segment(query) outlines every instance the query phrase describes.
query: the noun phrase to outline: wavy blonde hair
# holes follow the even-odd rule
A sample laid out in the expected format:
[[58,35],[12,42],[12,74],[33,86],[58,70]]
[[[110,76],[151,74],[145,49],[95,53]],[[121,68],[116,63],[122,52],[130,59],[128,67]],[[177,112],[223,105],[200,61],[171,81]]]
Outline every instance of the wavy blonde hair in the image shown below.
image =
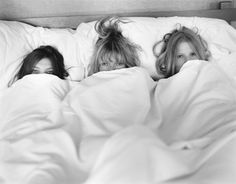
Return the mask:
[[140,49],[140,47],[133,43],[127,38],[123,36],[121,31],[119,27],[119,23],[128,23],[128,22],[117,17],[107,17],[102,19],[95,24],[95,29],[98,34],[99,37],[95,45],[94,52],[92,56],[90,68],[89,72],[89,76],[100,71],[99,66],[100,68],[100,61],[110,61],[112,57],[116,62],[124,64],[126,68],[137,66],[140,64],[139,56],[138,53],[138,49]]
[[[183,26],[179,28],[181,29],[176,29],[170,33],[166,34],[161,41],[158,42],[154,45],[153,50],[154,54],[157,58],[156,63],[156,69],[158,74],[161,74],[162,77],[166,78],[171,76],[177,73],[176,66],[176,55],[178,46],[181,42],[185,41],[191,44],[199,59],[208,61],[210,54],[209,50],[208,49],[207,43],[202,37],[192,30],[186,27]],[[162,47],[160,53],[157,53],[156,48],[157,47],[161,45],[162,43]]]

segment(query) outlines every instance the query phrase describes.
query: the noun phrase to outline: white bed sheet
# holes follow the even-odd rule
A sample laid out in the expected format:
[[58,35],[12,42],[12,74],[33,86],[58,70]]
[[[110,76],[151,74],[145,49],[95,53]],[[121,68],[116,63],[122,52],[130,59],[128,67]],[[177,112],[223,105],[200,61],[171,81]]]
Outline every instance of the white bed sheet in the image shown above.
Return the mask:
[[61,102],[64,98],[67,93],[70,89],[70,85],[68,81],[59,79],[59,78],[53,75],[41,74],[39,75],[35,74],[25,76],[23,79],[17,81],[9,88],[0,91],[0,130],[1,135],[0,137],[4,137],[11,132],[13,132],[16,136],[18,131],[21,132],[33,131],[33,130],[44,126],[43,123],[44,119],[53,111],[59,108]]
[[[49,125],[36,129],[34,126],[35,120],[29,119],[27,126],[31,131],[21,132],[20,136],[16,136],[15,126],[17,121],[13,122],[7,129],[1,128],[1,134],[0,147],[0,183],[13,184],[34,184],[39,183],[58,184],[98,184],[115,183],[128,184],[132,183],[179,184],[194,184],[205,183],[209,184],[226,183],[232,184],[236,182],[236,160],[234,156],[236,152],[235,132],[236,128],[236,70],[235,66],[236,52],[216,62],[212,63],[204,61],[191,61],[185,64],[180,73],[170,78],[155,82],[151,79],[146,71],[138,67],[108,72],[100,72],[72,86],[67,83],[63,94],[64,99],[59,97],[57,108],[50,109],[46,116],[40,120],[43,125]],[[62,88],[59,84],[54,82],[55,88]],[[7,110],[0,108],[5,112],[12,109]]]

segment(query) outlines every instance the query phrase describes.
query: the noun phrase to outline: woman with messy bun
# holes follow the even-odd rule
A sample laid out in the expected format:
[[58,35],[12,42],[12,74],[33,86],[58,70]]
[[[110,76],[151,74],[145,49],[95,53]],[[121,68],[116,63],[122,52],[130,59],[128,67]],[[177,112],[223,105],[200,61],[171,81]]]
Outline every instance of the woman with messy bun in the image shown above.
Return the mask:
[[139,47],[133,43],[129,41],[126,37],[123,36],[121,31],[119,27],[119,23],[127,23],[120,19],[115,17],[107,17],[102,19],[95,24],[95,29],[98,34],[98,39],[95,45],[94,53],[93,54],[89,72],[89,76],[100,71],[107,71],[138,66],[140,62],[137,51]]

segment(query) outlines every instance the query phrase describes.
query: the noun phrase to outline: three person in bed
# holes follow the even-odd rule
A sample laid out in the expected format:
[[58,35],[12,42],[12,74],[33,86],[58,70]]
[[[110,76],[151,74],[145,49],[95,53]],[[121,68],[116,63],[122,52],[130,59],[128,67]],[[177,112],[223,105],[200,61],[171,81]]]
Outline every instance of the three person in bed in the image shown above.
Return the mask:
[[68,72],[66,71],[64,63],[64,59],[61,53],[54,47],[48,45],[44,45],[37,48],[28,54],[26,56],[22,61],[20,69],[10,82],[9,86],[16,81],[22,78],[27,75],[32,74],[43,74],[43,73],[47,74],[51,74],[56,76],[62,79],[64,79],[68,76]]
[[[161,78],[167,78],[179,72],[184,63],[185,63],[190,60],[203,60],[208,61],[209,57],[210,57],[210,53],[208,49],[207,42],[199,35],[193,30],[183,26],[178,29],[173,30],[171,33],[167,33],[163,38],[163,39],[155,44],[153,49],[154,53],[157,59],[156,62],[156,70],[160,77]],[[159,53],[156,49],[160,47],[161,45],[161,49]]]
[[[91,61],[90,69],[88,75],[91,75],[100,71],[107,71],[139,66],[140,62],[138,54],[139,46],[133,43],[127,38],[123,36],[118,23],[127,23],[118,17],[107,17],[102,19],[95,24],[95,29],[98,34],[98,39],[95,46]],[[162,40],[156,43],[153,48],[154,54],[157,58],[156,63],[156,70],[160,78],[167,78],[179,72],[184,63],[185,63],[189,60],[208,60],[210,55],[206,41],[193,30],[183,26],[165,35]],[[69,75],[65,68],[64,59],[60,52],[52,46],[47,45],[45,46],[41,46],[35,49],[25,57],[17,74],[13,78],[9,85],[29,74],[38,74],[43,73],[55,75],[62,79],[64,79]],[[156,48],[161,46],[159,54]]]

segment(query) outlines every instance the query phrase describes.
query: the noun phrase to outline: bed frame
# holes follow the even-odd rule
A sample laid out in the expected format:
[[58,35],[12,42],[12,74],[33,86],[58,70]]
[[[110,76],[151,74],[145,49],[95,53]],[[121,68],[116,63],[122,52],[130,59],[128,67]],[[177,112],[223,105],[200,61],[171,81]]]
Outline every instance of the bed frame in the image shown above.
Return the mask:
[[94,12],[89,14],[83,13],[76,15],[57,16],[37,17],[22,18],[6,17],[0,17],[0,19],[5,20],[15,21],[19,21],[23,22],[36,26],[48,27],[53,28],[76,28],[80,23],[85,22],[94,21],[106,16],[111,16],[134,17],[161,17],[180,16],[187,17],[196,16],[201,17],[216,18],[223,19],[230,23],[233,21],[236,21],[236,8],[228,8],[230,9],[225,9],[219,10],[221,9],[211,10],[206,10],[172,11],[153,11],[145,12],[144,10],[136,12],[122,12],[108,13]]

